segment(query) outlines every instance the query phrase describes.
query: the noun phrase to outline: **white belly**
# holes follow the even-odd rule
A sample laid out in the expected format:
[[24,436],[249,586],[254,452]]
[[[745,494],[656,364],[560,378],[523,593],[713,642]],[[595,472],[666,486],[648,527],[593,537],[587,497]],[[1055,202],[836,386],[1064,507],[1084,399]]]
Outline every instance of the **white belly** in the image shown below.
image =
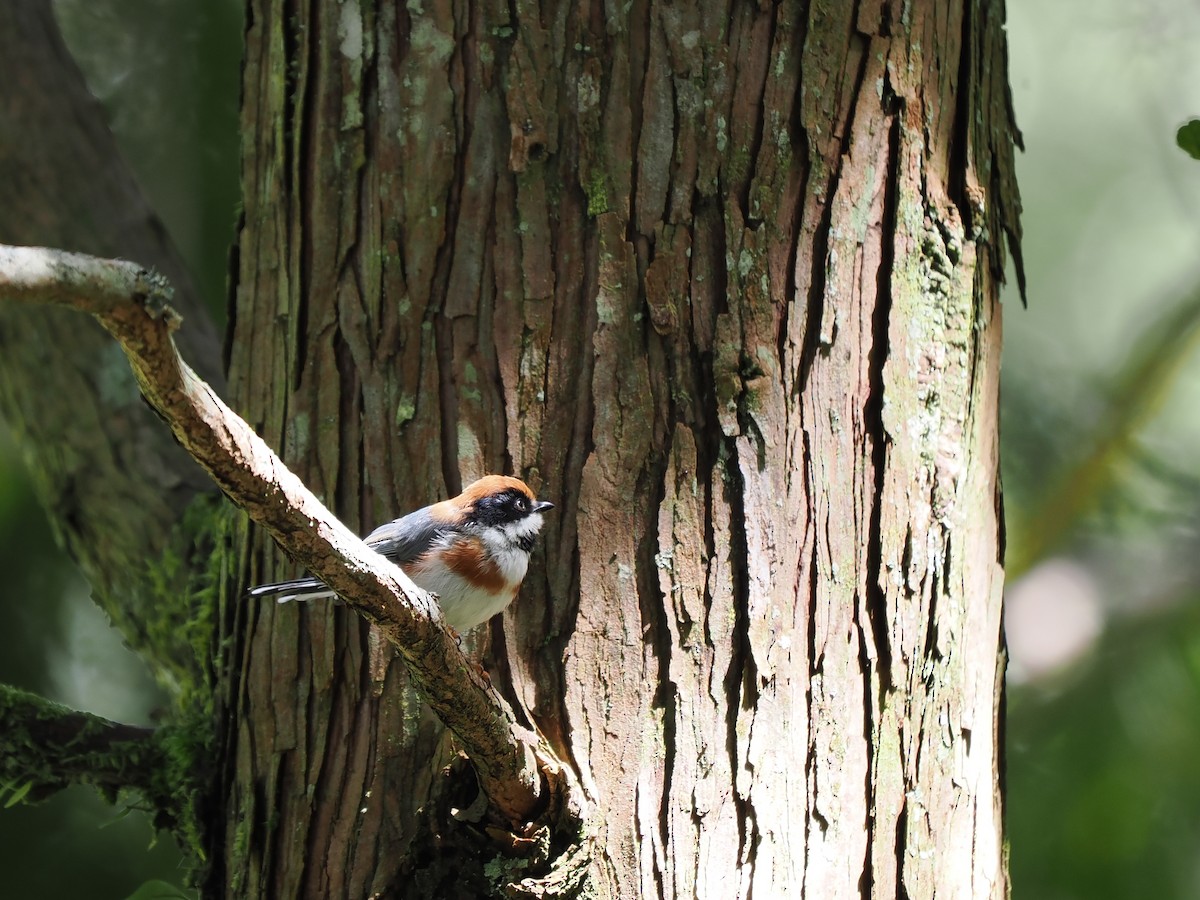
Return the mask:
[[419,570],[415,568],[408,573],[414,582],[424,590],[436,594],[447,624],[461,634],[487,621],[500,612],[516,597],[516,586],[506,587],[498,594],[476,586],[446,567],[434,565]]

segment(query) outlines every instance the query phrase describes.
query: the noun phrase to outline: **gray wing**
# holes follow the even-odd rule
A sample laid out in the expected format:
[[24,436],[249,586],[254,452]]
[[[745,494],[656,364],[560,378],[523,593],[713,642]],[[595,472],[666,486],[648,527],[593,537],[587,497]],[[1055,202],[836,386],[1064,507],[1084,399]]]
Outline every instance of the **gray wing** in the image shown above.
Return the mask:
[[365,538],[364,542],[374,550],[397,564],[404,565],[418,558],[442,537],[451,533],[455,530],[451,524],[434,518],[426,507],[378,527]]
[[[439,521],[432,516],[426,508],[378,527],[365,538],[364,542],[374,550],[397,564],[404,565],[416,559],[441,537],[456,530],[448,523]],[[312,599],[334,595],[319,579],[308,577],[284,582],[261,585],[253,588],[247,593],[251,596],[261,596],[287,593],[279,602],[293,599]]]

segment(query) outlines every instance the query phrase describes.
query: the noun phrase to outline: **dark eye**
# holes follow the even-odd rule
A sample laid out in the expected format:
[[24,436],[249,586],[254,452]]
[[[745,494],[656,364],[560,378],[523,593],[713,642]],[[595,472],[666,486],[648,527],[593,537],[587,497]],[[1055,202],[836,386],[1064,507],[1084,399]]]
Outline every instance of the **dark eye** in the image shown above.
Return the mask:
[[519,497],[514,500],[514,505],[517,511],[523,513],[528,511],[528,502],[524,497]]

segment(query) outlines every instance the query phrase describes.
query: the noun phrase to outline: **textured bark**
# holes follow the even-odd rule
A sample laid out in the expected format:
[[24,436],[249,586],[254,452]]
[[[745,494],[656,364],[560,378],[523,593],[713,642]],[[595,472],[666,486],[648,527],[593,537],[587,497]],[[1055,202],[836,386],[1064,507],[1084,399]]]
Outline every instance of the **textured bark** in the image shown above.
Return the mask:
[[[310,4],[252,0],[248,22],[243,115],[245,202],[230,373],[240,411],[349,525],[362,529],[450,492],[485,471],[514,470],[560,506],[520,600],[491,631],[494,675],[579,776],[587,794],[586,841],[554,834],[548,854],[583,848],[562,865],[584,869],[595,896],[1004,897],[999,759],[1001,530],[996,472],[996,402],[1004,235],[1019,236],[1001,4],[913,2],[583,6],[549,3]],[[437,817],[463,787],[439,774],[452,748],[396,666],[370,666],[371,634],[345,608],[241,605],[225,620],[225,821],[208,890],[228,896],[475,896],[535,869]],[[244,552],[248,580],[286,574],[268,543],[251,534]]]
[[[95,322],[70,310],[0,303],[0,413],[13,431],[58,536],[89,578],[97,599],[125,638],[161,676],[190,681],[204,666],[189,643],[198,615],[188,577],[202,579],[209,542],[198,539],[195,524],[183,525],[184,514],[196,498],[216,495],[214,486],[181,449],[142,399],[121,350]],[[173,303],[188,322],[180,337],[182,353],[218,391],[223,385],[217,335],[158,219],[151,212],[117,150],[100,106],[90,95],[61,41],[47,0],[7,0],[0,9],[0,169],[0,243],[49,246],[132,259],[161,271],[177,289]],[[197,625],[207,643],[207,620]]]

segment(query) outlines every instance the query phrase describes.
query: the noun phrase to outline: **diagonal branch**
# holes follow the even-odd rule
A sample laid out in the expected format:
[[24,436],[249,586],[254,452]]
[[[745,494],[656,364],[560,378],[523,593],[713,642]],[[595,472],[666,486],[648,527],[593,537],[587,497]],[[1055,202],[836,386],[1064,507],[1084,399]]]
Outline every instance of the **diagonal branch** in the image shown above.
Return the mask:
[[169,307],[170,289],[163,278],[135,264],[45,249],[0,246],[0,296],[18,302],[63,305],[91,314],[120,342],[146,399],[167,421],[174,435],[228,496],[269,532],[293,559],[323,580],[397,647],[419,689],[435,713],[457,737],[476,768],[482,788],[498,812],[514,823],[527,821],[543,803],[543,789],[531,740],[521,733],[504,701],[471,665],[444,626],[436,604],[397,567],[369,549],[319,502],[263,441],[178,357],[171,334],[179,325],[179,316]]

